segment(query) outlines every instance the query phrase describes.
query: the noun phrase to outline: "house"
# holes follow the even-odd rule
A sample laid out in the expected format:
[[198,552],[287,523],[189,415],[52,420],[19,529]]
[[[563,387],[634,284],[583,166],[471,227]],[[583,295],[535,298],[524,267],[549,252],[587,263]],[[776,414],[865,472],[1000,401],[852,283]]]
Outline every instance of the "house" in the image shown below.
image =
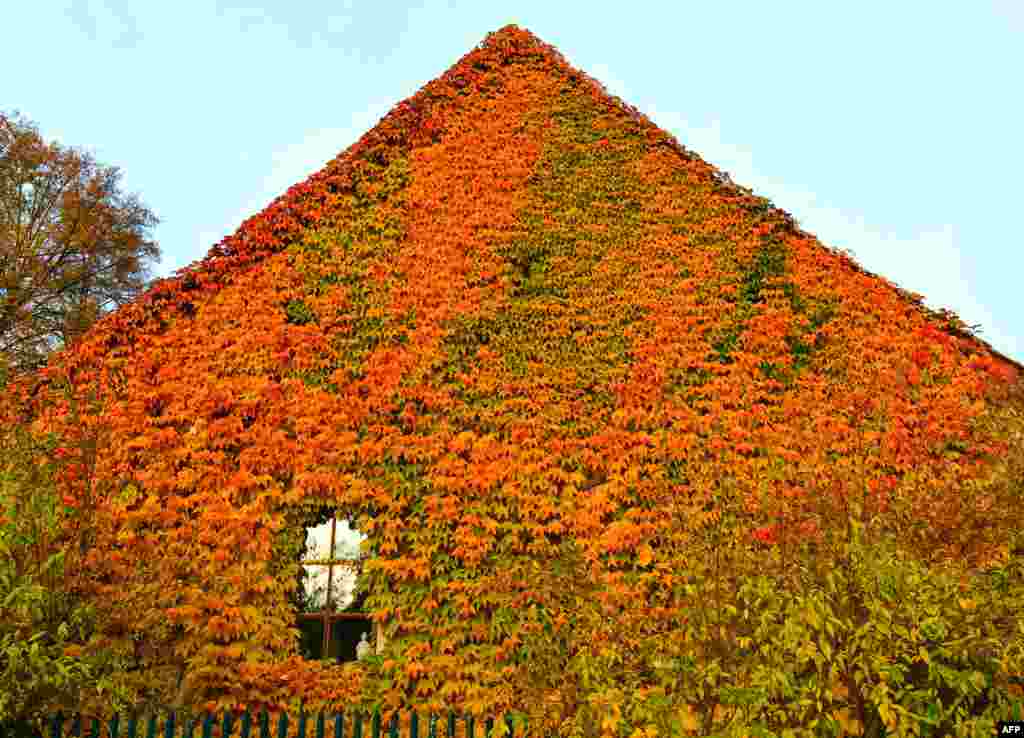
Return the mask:
[[[923,551],[985,562],[997,547],[981,515],[947,505],[1008,452],[1020,365],[892,284],[817,241],[767,200],[741,188],[522,28],[507,25],[387,115],[355,144],[252,217],[195,263],[102,320],[37,376],[23,378],[4,401],[4,418],[30,418],[37,430],[99,439],[92,486],[70,478],[66,492],[97,515],[97,541],[82,563],[83,582],[110,620],[102,642],[130,650],[132,639],[150,644],[140,674],[167,673],[168,700],[285,703],[301,693],[308,704],[344,705],[355,699],[482,708],[521,700],[538,640],[572,622],[590,645],[643,655],[677,632],[686,598],[681,568],[699,566],[681,547],[731,496],[760,546],[773,543],[779,530],[765,511],[773,499],[807,503],[854,487],[881,511],[900,493],[932,528]],[[589,568],[585,581],[546,579],[570,542]],[[355,646],[366,631],[376,658],[355,662]],[[575,621],[587,596],[601,609],[599,620]],[[561,598],[571,587],[593,587],[581,601]]]

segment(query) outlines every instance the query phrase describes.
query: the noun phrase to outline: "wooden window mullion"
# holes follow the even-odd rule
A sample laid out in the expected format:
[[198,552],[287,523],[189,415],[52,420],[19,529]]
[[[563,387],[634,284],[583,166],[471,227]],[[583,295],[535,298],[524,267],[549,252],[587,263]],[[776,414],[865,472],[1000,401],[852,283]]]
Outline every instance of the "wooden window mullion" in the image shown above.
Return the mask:
[[[338,644],[340,650],[342,645],[348,644],[352,636],[352,628],[348,626],[341,626],[339,621],[363,620],[368,621],[369,631],[374,637],[371,643],[376,642],[375,652],[379,647],[379,629],[365,613],[341,612],[336,602],[334,569],[337,565],[345,567],[346,572],[351,570],[358,578],[359,567],[357,561],[346,558],[339,561],[335,549],[338,544],[337,535],[337,518],[335,514],[330,520],[329,552],[326,557],[320,557],[318,562],[307,566],[311,568],[327,567],[327,578],[325,598],[318,612],[310,612],[304,619],[320,622],[322,627],[321,658],[330,658],[334,660],[350,659],[352,654],[333,653],[332,646]],[[336,623],[343,632],[335,633]]]
[[332,589],[333,579],[336,523],[336,515],[331,520],[331,527],[330,544],[328,558],[328,578],[326,598],[324,606],[324,636],[322,653],[326,658],[329,654],[331,629],[331,622],[329,613],[332,611],[333,594]]

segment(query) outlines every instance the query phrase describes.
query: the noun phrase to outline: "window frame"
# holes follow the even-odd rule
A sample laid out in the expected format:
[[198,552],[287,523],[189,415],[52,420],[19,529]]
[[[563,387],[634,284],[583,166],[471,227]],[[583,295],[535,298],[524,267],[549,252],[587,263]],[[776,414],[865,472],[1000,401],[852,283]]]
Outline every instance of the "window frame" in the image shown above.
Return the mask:
[[[299,611],[296,618],[299,623],[319,621],[322,625],[321,659],[328,659],[340,664],[352,662],[346,660],[334,659],[329,656],[332,639],[333,624],[338,621],[369,621],[374,637],[370,642],[377,656],[383,652],[384,644],[383,629],[380,623],[375,623],[368,612],[346,612],[335,609],[335,569],[345,569],[357,561],[356,578],[360,577],[366,557],[361,552],[355,559],[336,556],[337,529],[339,517],[349,525],[350,529],[358,532],[357,528],[353,526],[351,517],[340,516],[337,509],[331,511],[328,518],[315,524],[305,526],[305,539],[307,543],[311,532],[330,522],[330,537],[327,557],[305,560],[300,556],[299,566],[306,568],[327,568],[327,587],[322,608],[316,611]],[[307,575],[313,574],[307,569]]]

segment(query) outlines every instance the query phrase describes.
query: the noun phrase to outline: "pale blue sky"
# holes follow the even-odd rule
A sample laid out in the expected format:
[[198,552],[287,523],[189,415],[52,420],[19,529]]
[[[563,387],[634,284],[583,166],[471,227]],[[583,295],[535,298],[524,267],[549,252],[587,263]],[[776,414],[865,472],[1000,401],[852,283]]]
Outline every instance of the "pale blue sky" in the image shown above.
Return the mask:
[[1024,363],[1024,237],[1020,228],[1024,126],[1024,0],[801,2],[487,2],[288,1],[206,2],[139,0],[6,0],[3,11],[5,60],[0,81],[0,110],[18,110],[38,123],[45,137],[91,150],[101,162],[122,168],[122,188],[139,194],[163,222],[153,231],[165,255],[154,271],[160,277],[201,258],[218,239],[346,148],[398,103],[447,69],[492,31],[512,22],[526,28],[732,178],[775,202],[829,246],[850,250],[861,265],[924,297],[930,307],[951,309],[1001,352]]

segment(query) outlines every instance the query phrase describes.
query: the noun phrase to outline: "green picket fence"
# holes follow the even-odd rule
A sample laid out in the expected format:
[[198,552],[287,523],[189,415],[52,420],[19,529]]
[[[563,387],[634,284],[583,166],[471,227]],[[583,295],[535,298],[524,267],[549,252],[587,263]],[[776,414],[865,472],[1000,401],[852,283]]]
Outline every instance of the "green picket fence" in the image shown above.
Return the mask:
[[[319,713],[312,727],[305,712],[300,712],[295,730],[289,730],[288,714],[281,713],[277,721],[276,738],[288,738],[296,735],[301,738],[400,738],[398,715],[393,716],[387,725],[383,725],[380,713],[367,714]],[[100,720],[92,719],[89,731],[83,735],[81,716],[74,717],[69,734],[65,737],[63,730],[66,720],[59,712],[49,719],[49,730],[43,735],[26,723],[0,724],[0,738],[99,738],[103,735],[112,738],[139,738],[140,719],[132,715],[123,726],[118,715],[111,718],[108,725],[109,733],[101,732]],[[418,713],[410,713],[407,722],[407,738],[488,738],[495,734],[495,718],[489,717],[479,720],[471,715],[457,716],[451,712],[445,721],[433,714],[421,723]],[[156,715],[151,715],[146,721],[145,738],[212,738],[217,720],[208,713],[199,720],[187,719],[180,730],[176,722],[176,714],[172,711],[165,717],[163,728],[158,728]],[[259,714],[256,727],[250,712],[246,710],[238,719],[226,712],[222,719],[219,734],[222,738],[231,737],[237,724],[239,738],[255,738],[254,726],[259,729],[259,738],[272,738],[269,714],[265,710]],[[505,716],[504,721],[511,732],[516,727],[512,716]],[[201,735],[194,735],[198,727]]]
[[[309,717],[301,710],[295,724],[290,724],[287,713],[281,713],[277,718],[276,738],[403,738],[487,738],[496,735],[494,717],[487,717],[479,720],[471,715],[457,716],[450,712],[445,720],[433,714],[421,721],[417,712],[407,713],[404,721],[395,714],[385,726],[379,712],[370,714],[346,713],[317,714],[313,726],[309,725]],[[104,732],[98,719],[92,719],[88,732],[83,734],[83,721],[80,715],[69,719],[59,713],[49,719],[48,729],[42,733],[25,722],[0,724],[0,738],[141,738],[140,724],[145,723],[145,738],[215,738],[231,738],[238,729],[238,738],[255,738],[254,719],[248,710],[237,717],[225,712],[219,726],[216,717],[207,713],[199,719],[186,719],[180,727],[172,710],[167,714],[162,727],[158,727],[158,718],[153,714],[143,721],[132,715],[123,726],[118,715],[111,718]],[[272,738],[269,713],[262,711],[256,720],[260,738]],[[526,732],[516,732],[516,722],[511,715],[506,715],[503,721],[508,729],[507,735],[522,735]],[[1021,721],[1024,717],[1021,701],[1014,701],[1010,720]],[[931,727],[922,722],[921,736],[932,736]],[[70,719],[71,725],[67,734],[63,730]],[[520,725],[525,729],[528,723],[524,717]],[[201,730],[200,736],[195,735],[197,729]]]

